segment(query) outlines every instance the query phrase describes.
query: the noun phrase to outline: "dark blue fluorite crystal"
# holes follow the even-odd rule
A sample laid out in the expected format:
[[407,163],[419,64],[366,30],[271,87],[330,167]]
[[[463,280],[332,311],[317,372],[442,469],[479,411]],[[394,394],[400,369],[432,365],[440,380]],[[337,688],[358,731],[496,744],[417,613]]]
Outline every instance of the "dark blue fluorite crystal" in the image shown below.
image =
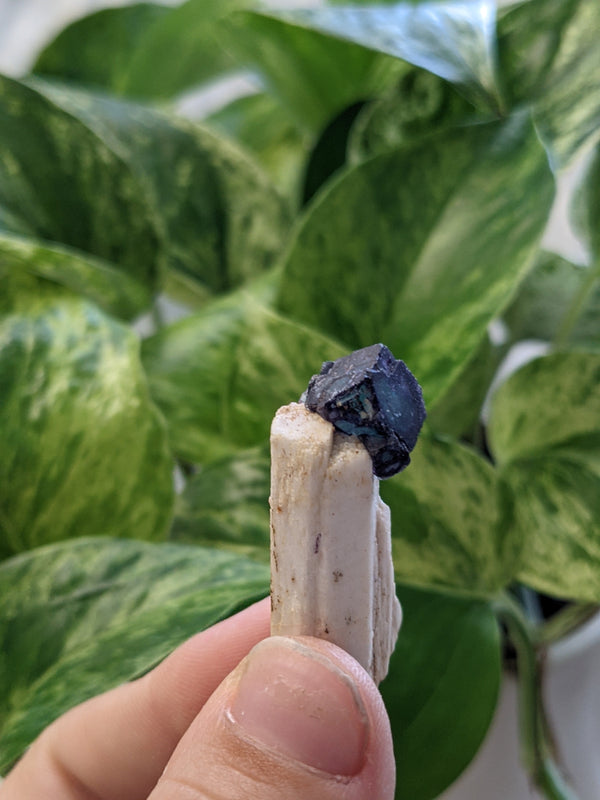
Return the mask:
[[341,432],[359,437],[372,458],[374,474],[380,478],[390,477],[405,468],[410,462],[409,454],[415,445],[426,414],[420,386],[402,360],[396,360],[386,345],[376,344],[356,351],[333,362],[324,362],[320,374],[312,377],[303,399],[307,407],[329,421]]

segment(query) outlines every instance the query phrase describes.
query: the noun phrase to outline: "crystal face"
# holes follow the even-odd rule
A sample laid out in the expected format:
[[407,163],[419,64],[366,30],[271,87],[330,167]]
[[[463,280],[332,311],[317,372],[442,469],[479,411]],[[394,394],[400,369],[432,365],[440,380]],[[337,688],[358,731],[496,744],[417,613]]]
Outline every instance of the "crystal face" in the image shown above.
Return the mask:
[[414,447],[426,414],[420,386],[403,361],[395,359],[390,350],[383,344],[376,344],[356,351],[333,362],[325,362],[319,374],[312,377],[302,400],[310,410],[317,413],[345,434],[357,436],[363,443],[372,458],[374,474],[380,478],[390,477],[405,468],[410,462],[410,452]]

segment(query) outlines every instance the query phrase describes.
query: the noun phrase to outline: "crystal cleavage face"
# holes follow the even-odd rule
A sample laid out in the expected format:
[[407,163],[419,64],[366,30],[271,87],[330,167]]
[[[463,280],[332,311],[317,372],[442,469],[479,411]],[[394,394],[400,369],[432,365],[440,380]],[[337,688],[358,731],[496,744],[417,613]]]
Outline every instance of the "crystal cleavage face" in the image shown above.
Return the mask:
[[388,478],[405,468],[410,462],[410,452],[414,447],[426,415],[421,389],[415,378],[403,361],[395,359],[390,350],[382,343],[357,350],[333,362],[325,362],[319,374],[312,377],[302,400],[308,408],[332,423],[337,430],[360,439],[371,456],[374,474],[380,478]]

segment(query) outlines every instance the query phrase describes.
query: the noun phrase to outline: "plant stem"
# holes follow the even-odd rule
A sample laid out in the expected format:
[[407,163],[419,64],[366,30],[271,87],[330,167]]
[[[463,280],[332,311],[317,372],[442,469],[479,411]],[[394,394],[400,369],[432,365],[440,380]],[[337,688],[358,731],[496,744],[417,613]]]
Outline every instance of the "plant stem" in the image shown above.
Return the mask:
[[534,628],[526,617],[518,603],[509,596],[504,594],[499,597],[494,605],[494,610],[498,618],[506,627],[509,637],[517,652],[518,706],[522,763],[535,784],[548,800],[577,800],[577,796],[567,783],[558,766],[550,733],[543,705],[542,692],[543,654],[536,647],[536,634]]
[[587,274],[569,307],[564,315],[556,333],[553,344],[555,350],[560,350],[564,348],[576,325],[582,310],[597,280],[600,279],[600,263],[587,268]]
[[150,310],[153,323],[155,327],[155,332],[157,332],[164,326],[164,322],[160,308],[157,301],[157,298],[155,297]]

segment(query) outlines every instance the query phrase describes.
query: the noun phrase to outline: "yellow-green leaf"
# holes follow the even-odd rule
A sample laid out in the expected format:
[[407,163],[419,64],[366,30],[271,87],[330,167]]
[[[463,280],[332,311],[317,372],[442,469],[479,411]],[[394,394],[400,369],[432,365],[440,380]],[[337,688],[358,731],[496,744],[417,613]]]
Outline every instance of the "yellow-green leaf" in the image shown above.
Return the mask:
[[80,539],[34,550],[0,564],[0,771],[4,771],[49,723],[75,704],[146,672],[186,638],[230,615],[268,592],[268,568],[222,551],[181,545],[144,543],[121,539]]
[[139,342],[134,333],[92,305],[67,295],[35,297],[32,293],[17,311],[0,316],[0,546],[11,553],[47,543],[84,535],[103,535],[155,539],[165,536],[173,502],[172,461],[163,420],[151,401],[139,357]]

